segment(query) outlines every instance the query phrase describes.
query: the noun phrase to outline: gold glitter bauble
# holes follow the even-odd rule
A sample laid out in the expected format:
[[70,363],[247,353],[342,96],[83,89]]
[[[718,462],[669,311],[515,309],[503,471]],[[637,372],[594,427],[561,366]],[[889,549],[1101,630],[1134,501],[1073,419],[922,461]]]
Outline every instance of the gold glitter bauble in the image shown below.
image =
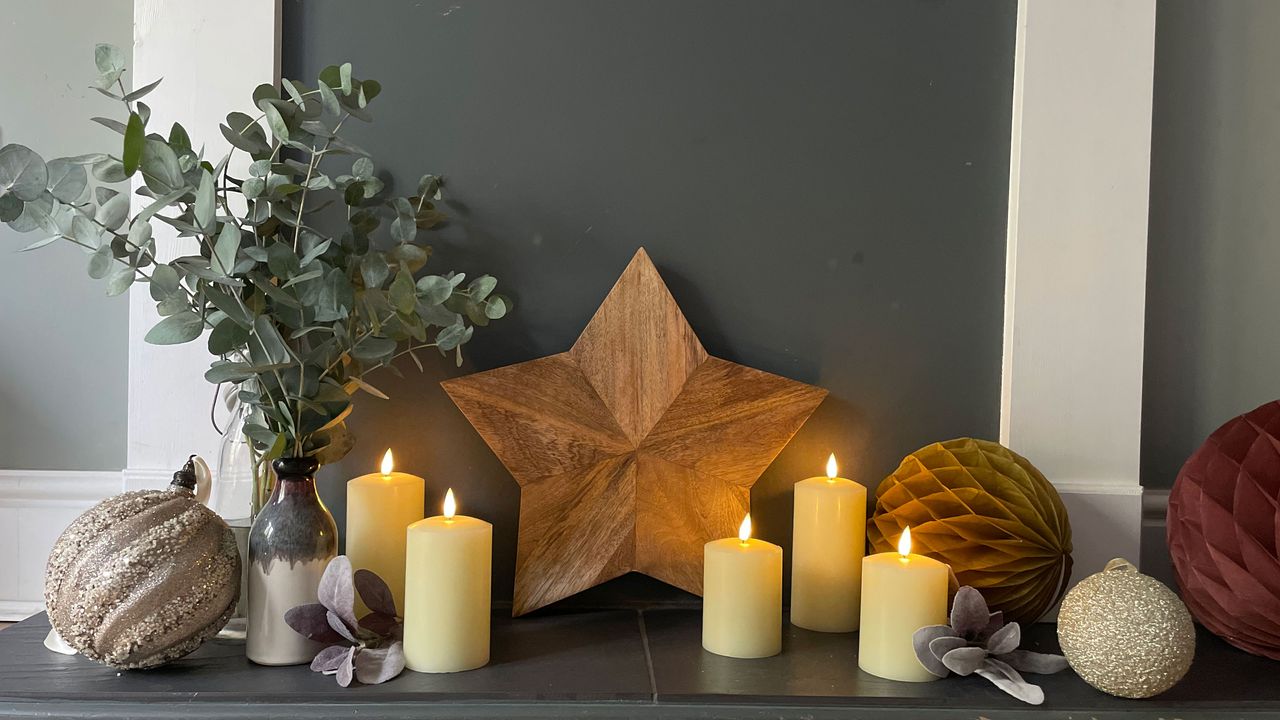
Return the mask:
[[48,559],[44,592],[50,623],[66,643],[85,656],[118,668],[153,668],[191,652],[222,629],[235,610],[239,594],[240,559],[232,531],[222,519],[187,493],[171,490],[146,490],[123,493],[99,503],[72,522],[55,544]]
[[1118,558],[1109,562],[1104,570],[1082,580],[1063,598],[1058,621],[1058,636],[1061,647],[1073,670],[1092,686],[1111,695],[1128,698],[1145,698],[1160,694],[1175,685],[1190,668],[1195,652],[1195,634],[1193,622],[1185,605],[1167,586],[1140,572],[1126,560]]

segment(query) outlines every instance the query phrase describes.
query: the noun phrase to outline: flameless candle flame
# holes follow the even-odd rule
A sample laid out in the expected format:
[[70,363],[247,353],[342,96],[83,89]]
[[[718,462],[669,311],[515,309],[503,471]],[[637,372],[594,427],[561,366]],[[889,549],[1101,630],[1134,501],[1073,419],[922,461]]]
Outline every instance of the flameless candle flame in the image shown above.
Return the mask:
[[443,512],[446,520],[452,520],[456,513],[456,501],[452,490],[450,487],[447,491],[443,504]]
[[898,543],[898,553],[904,558],[910,555],[911,549],[911,538],[909,526],[904,529]]
[[394,465],[393,464],[393,457],[391,449],[388,448],[381,462],[380,471],[383,476],[388,476],[392,473]]
[[740,526],[738,536],[743,545],[747,543],[751,536],[752,525],[749,513],[747,513]]
[[838,474],[838,468],[834,454],[832,453],[829,458],[826,465],[826,473],[829,480],[834,480]]

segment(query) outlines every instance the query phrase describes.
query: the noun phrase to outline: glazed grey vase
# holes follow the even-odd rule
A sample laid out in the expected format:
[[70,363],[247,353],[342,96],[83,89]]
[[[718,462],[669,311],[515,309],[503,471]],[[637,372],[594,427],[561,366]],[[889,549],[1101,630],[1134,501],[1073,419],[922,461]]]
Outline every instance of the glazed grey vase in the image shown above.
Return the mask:
[[315,481],[318,462],[310,457],[277,459],[271,464],[277,478],[270,498],[255,519],[249,535],[248,599],[246,653],[249,660],[262,665],[289,665],[309,663],[322,646],[296,633],[285,623],[284,614],[297,605],[317,603],[317,591],[321,577],[328,563],[337,553],[337,528],[333,518],[318,496]]

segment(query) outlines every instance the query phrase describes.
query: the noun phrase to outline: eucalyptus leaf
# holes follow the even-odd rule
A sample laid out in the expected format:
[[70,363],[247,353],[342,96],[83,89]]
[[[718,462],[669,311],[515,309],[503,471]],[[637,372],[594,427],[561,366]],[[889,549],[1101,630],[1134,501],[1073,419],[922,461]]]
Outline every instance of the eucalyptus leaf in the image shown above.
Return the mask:
[[94,117],[90,120],[122,135],[126,133],[127,128],[126,124],[114,119],[102,117]]
[[496,286],[497,282],[496,279],[488,275],[482,275],[471,281],[468,286],[468,292],[471,300],[478,303],[486,299]]
[[98,209],[95,218],[99,224],[111,230],[119,229],[122,225],[127,216],[129,208],[129,196],[120,194],[112,198]]
[[150,286],[153,299],[159,301],[179,292],[180,279],[176,270],[171,265],[158,265],[152,272]]
[[107,74],[124,70],[124,54],[120,49],[110,44],[103,43],[95,45],[95,51],[94,55],[96,68],[100,74]]
[[140,166],[145,142],[145,131],[141,116],[135,112],[130,114],[124,135],[124,141],[122,157],[123,168],[126,176],[132,176]]
[[271,363],[286,363],[289,359],[289,354],[284,341],[278,330],[267,316],[259,316],[254,319],[252,338],[250,345],[252,349],[256,343]]
[[159,193],[169,193],[186,185],[176,154],[165,142],[154,139],[145,139],[143,146],[140,168],[147,187]]
[[362,257],[360,263],[360,273],[367,288],[381,287],[390,274],[390,268],[380,253],[373,251]]
[[10,144],[0,148],[0,194],[12,194],[22,201],[29,202],[36,200],[45,192],[49,182],[49,173],[46,165],[39,155],[30,149],[20,145]]
[[24,206],[23,202],[13,195],[0,195],[0,222],[10,223],[21,216]]
[[122,182],[128,178],[123,165],[118,159],[108,157],[93,164],[91,172],[94,177],[101,182],[110,183]]
[[23,247],[20,251],[24,252],[38,249],[46,246],[62,238],[60,235],[54,235],[33,242]]
[[235,264],[235,258],[241,242],[241,230],[233,223],[228,222],[223,225],[212,248],[212,255],[211,268],[225,275],[229,275]]
[[288,140],[290,137],[290,131],[286,122],[278,109],[273,105],[269,103],[264,103],[261,107],[264,113],[268,126],[277,139],[282,140]]
[[152,241],[153,231],[152,226],[146,221],[135,222],[130,228],[128,235],[128,241],[134,250],[149,247]]
[[116,296],[122,294],[128,290],[135,280],[135,272],[132,266],[122,263],[118,263],[113,265],[111,270],[106,277],[106,292],[108,296]]
[[341,111],[337,98],[332,89],[326,84],[322,82],[318,87],[323,112],[328,115],[337,116]]
[[216,200],[215,193],[215,184],[212,174],[207,171],[200,171],[200,182],[196,194],[196,199],[194,207],[194,212],[197,225],[206,232],[211,231],[215,217]]
[[175,122],[171,127],[168,139],[168,143],[175,152],[181,154],[192,150],[192,146],[190,138],[187,132],[180,124]]
[[91,278],[98,279],[105,278],[111,268],[114,259],[109,245],[103,245],[96,250],[90,257],[88,265],[88,274]]
[[88,185],[88,174],[83,165],[66,159],[55,159],[47,163],[48,183],[48,189],[55,199],[65,203],[78,204],[84,199]]
[[[256,373],[254,368],[249,363],[229,361],[215,361],[204,376],[207,381],[215,384],[225,382],[240,382],[253,377]],[[273,440],[275,436],[263,427],[261,431]],[[251,427],[246,424],[246,434],[250,433]]]
[[366,338],[353,348],[351,353],[353,357],[363,360],[376,360],[384,358],[394,352],[397,346],[396,341],[383,337],[370,336]]
[[203,329],[204,325],[200,316],[193,312],[185,312],[164,318],[149,330],[144,339],[148,343],[156,345],[165,345],[186,343],[199,337]]
[[402,266],[402,270],[397,274],[390,287],[389,292],[392,303],[399,312],[406,314],[413,313],[417,300],[414,281],[408,269]]
[[209,335],[208,342],[208,349],[211,354],[218,355],[225,355],[246,345],[250,336],[249,330],[228,317],[217,324]]

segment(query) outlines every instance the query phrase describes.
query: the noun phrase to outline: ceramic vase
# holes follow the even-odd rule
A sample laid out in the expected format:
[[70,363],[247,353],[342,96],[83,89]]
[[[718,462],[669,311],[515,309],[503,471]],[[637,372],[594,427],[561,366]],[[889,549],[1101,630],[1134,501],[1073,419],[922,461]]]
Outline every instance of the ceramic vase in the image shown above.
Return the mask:
[[253,662],[264,665],[289,665],[309,663],[322,646],[294,632],[284,621],[285,612],[296,606],[318,602],[317,591],[321,577],[328,563],[337,553],[337,529],[333,518],[318,496],[315,479],[318,462],[311,457],[277,459],[271,464],[277,478],[270,497],[256,517],[249,535],[247,656]]

